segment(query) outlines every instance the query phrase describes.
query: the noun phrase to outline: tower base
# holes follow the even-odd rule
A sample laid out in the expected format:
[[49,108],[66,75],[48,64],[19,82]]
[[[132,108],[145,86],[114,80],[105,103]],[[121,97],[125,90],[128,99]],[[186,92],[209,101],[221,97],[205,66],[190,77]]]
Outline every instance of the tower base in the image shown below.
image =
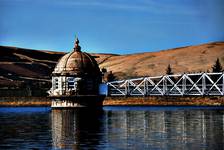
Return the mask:
[[92,95],[87,95],[89,96],[84,95],[81,95],[77,96],[51,96],[52,101],[51,106],[53,108],[71,108],[88,107],[92,107],[90,108],[97,107],[102,107],[102,103],[104,99],[104,96]]

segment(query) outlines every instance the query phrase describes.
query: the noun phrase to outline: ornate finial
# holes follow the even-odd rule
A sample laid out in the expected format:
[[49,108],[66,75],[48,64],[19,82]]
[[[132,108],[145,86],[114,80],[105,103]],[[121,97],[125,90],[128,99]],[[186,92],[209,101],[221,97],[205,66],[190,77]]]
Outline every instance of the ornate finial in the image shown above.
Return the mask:
[[78,37],[76,37],[75,42],[77,44],[79,44],[79,40]]
[[73,51],[80,52],[81,51],[81,47],[79,45],[79,41],[77,36],[75,40],[75,45],[73,49],[75,50]]

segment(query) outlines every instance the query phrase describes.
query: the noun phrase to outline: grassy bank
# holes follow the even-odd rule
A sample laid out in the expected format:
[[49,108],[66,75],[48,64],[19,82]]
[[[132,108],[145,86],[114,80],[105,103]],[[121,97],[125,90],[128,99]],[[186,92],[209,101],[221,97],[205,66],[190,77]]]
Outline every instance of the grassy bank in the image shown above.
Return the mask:
[[211,96],[203,97],[199,96],[195,97],[196,96],[188,97],[183,96],[183,97],[178,96],[174,97],[155,96],[154,96],[149,96],[151,97],[126,97],[128,98],[120,97],[106,97],[103,103],[104,106],[108,106],[125,105],[133,105],[142,106],[140,105],[148,106],[146,105],[153,106],[196,106],[224,106],[224,97],[222,96]]
[[[202,96],[192,97],[187,97],[183,96],[183,97],[178,96],[174,97],[151,96],[149,97],[106,97],[103,102],[104,107],[105,106],[116,106],[120,105],[127,106],[134,106],[132,105],[139,106],[224,106],[224,96],[212,96],[200,97]],[[20,106],[49,106],[51,105],[51,101],[49,98],[45,97],[0,97],[0,107],[7,106],[19,107]]]
[[49,98],[45,97],[0,97],[0,107],[9,106],[15,107],[26,106],[51,106],[51,100]]

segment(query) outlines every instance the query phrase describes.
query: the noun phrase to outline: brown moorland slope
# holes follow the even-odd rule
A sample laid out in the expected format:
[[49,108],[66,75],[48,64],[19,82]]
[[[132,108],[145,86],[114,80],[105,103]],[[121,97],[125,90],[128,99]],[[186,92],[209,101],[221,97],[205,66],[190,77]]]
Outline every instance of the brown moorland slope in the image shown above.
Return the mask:
[[136,77],[147,76],[151,76],[162,75],[166,73],[166,68],[170,63],[174,73],[201,72],[211,71],[211,67],[212,67],[216,59],[219,58],[224,67],[224,42],[214,42],[210,43],[194,46],[183,47],[167,50],[156,52],[150,52],[127,55],[115,56],[109,58],[103,62],[100,66],[101,68],[104,67],[111,71],[120,79],[131,78]]
[[[174,73],[195,72],[211,71],[211,68],[217,58],[219,58],[224,67],[224,42],[214,42],[212,43],[203,44],[201,45],[184,47],[173,49],[156,52],[149,52],[134,54],[125,55],[103,54],[91,54],[95,56],[100,56],[95,60],[97,60],[101,68],[105,68],[109,71],[112,71],[118,79],[133,78],[135,77],[161,75],[164,74],[168,64],[171,64]],[[0,46],[0,86],[17,86],[22,83],[26,82],[30,83],[30,81],[43,82],[50,82],[50,75],[55,65],[60,57],[66,53],[60,52],[49,51],[41,50],[33,50],[21,48],[2,46]]]
[[[59,52],[43,50],[36,50],[13,47],[5,46],[0,46],[0,88],[3,87],[23,87],[28,85],[37,87],[41,84],[48,84],[47,87],[48,88],[50,82],[51,74],[55,66],[58,61],[65,53],[63,52]],[[110,54],[91,54],[95,56],[101,56],[97,58],[98,63],[100,64],[112,56],[116,56],[118,55]]]
[[17,86],[25,81],[49,81],[50,74],[55,65],[58,60],[64,53],[58,52],[45,51],[25,49],[21,48],[2,46],[0,46],[0,85]]

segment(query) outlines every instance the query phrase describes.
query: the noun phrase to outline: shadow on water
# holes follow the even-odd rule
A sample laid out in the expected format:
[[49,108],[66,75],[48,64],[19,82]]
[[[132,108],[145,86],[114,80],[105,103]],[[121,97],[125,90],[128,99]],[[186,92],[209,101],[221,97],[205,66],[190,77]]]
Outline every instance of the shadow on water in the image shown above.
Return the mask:
[[81,109],[53,109],[51,113],[52,119],[52,132],[53,148],[56,149],[80,149],[88,147],[88,149],[96,149],[97,146],[101,144],[98,142],[102,140],[102,124],[103,110],[90,110],[83,108],[79,108]]

